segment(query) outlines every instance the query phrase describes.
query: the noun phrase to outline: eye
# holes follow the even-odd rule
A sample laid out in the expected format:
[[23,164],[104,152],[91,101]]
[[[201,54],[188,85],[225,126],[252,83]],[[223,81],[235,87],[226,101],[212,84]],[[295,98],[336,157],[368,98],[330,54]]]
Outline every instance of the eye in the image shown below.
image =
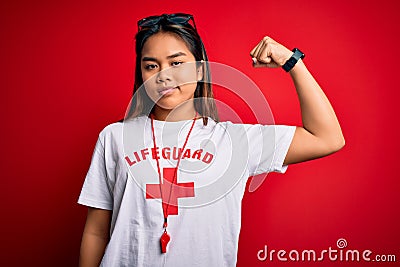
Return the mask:
[[158,67],[157,66],[156,64],[147,64],[147,66],[146,64],[144,68],[147,70],[153,70]]
[[183,62],[179,61],[175,61],[170,64],[173,66],[173,67],[181,65]]

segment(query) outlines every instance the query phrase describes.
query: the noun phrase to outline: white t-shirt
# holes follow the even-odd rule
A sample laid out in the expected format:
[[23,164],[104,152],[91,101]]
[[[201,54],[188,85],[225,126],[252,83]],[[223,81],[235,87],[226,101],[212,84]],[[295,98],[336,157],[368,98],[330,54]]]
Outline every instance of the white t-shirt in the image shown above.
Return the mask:
[[[154,121],[154,127],[157,149],[154,149],[150,119],[143,116],[120,123],[113,123],[104,128],[100,133],[78,203],[88,206],[113,211],[110,233],[111,237],[100,266],[112,267],[135,266],[169,266],[174,267],[185,266],[236,266],[238,243],[241,221],[241,203],[248,177],[267,172],[285,172],[287,167],[282,165],[295,131],[295,126],[268,126],[222,122],[216,123],[210,117],[205,127],[202,119],[197,119],[189,137],[185,150],[181,151],[193,120],[174,122]],[[179,156],[182,156],[173,191],[168,200],[168,233],[171,237],[166,253],[161,253],[160,238],[163,232],[164,219],[161,198],[163,192],[165,197],[171,189],[170,181]],[[161,190],[155,157],[159,158],[164,191]]]

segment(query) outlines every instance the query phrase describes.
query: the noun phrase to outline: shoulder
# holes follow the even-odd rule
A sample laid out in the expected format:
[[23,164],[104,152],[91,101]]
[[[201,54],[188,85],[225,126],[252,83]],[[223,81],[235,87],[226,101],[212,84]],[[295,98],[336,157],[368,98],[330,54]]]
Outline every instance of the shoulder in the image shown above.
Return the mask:
[[242,129],[247,130],[251,128],[255,128],[263,126],[259,124],[252,124],[240,123],[229,121],[221,121],[216,124],[216,126],[222,129],[229,130],[237,130]]
[[294,126],[283,125],[267,124],[262,124],[256,123],[258,124],[244,123],[239,123],[228,121],[223,121],[225,122],[220,122],[217,124],[220,128],[230,132],[231,133],[245,133],[248,135],[259,135],[261,132],[263,135],[268,134],[279,134],[287,132],[290,133],[294,132],[294,131],[296,127]]
[[105,126],[100,132],[99,134],[99,138],[102,139],[108,138],[117,134],[122,131],[124,122],[115,122]]
[[283,125],[271,124],[253,123],[240,123],[229,121],[221,121],[223,122],[219,122],[216,124],[222,127],[243,128],[247,129],[256,128],[268,127],[273,128],[286,128],[295,127],[293,126]]
[[108,137],[117,135],[122,134],[124,127],[128,127],[126,126],[133,127],[137,127],[141,125],[146,121],[145,117],[141,116],[142,117],[138,117],[130,119],[124,121],[120,121],[109,124],[102,129],[99,134],[100,137]]
[[108,146],[111,144],[118,145],[122,143],[123,139],[124,131],[126,131],[127,127],[130,127],[137,128],[145,124],[145,120],[147,120],[143,117],[137,117],[135,118],[123,121],[114,122],[107,125],[101,130],[98,136],[98,138],[100,142],[103,146]]

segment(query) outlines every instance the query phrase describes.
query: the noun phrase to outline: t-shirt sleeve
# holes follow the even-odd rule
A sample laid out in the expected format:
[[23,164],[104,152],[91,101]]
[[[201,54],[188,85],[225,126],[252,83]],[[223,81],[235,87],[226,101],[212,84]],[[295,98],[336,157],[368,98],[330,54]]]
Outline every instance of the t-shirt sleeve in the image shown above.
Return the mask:
[[288,167],[283,163],[293,138],[296,127],[295,126],[275,125],[253,125],[248,128],[247,132],[249,143],[250,152],[249,163],[249,170],[250,176],[271,172],[275,172],[284,173]]
[[100,134],[95,146],[95,148],[92,156],[91,163],[84,182],[78,201],[78,203],[86,206],[103,209],[109,210],[113,210],[113,199],[111,186],[108,178],[106,165],[105,154],[105,149],[101,139],[101,134]]

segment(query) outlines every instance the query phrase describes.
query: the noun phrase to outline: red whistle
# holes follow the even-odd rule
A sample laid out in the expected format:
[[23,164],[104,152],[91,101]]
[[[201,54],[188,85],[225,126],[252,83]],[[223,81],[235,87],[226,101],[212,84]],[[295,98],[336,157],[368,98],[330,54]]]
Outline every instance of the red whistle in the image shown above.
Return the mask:
[[160,241],[161,243],[161,247],[162,253],[166,253],[167,245],[168,244],[170,240],[170,236],[168,235],[166,231],[162,234]]

